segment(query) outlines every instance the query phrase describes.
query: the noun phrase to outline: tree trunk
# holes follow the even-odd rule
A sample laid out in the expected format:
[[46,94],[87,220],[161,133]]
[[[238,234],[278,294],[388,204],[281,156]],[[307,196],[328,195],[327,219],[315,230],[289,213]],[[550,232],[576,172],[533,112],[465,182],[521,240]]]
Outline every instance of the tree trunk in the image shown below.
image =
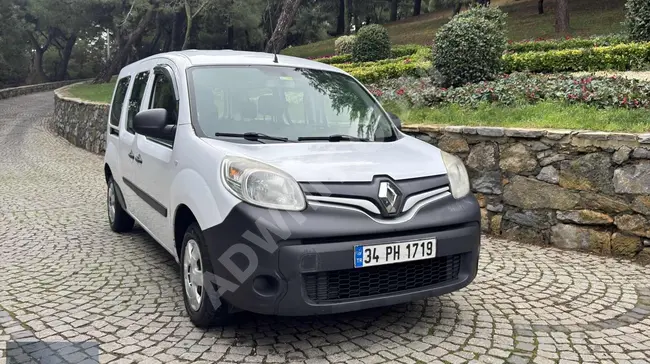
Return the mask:
[[555,29],[557,33],[567,33],[569,29],[569,15],[568,0],[557,0],[556,8]]
[[57,81],[63,80],[67,79],[67,71],[71,55],[73,49],[77,39],[77,35],[73,32],[70,37],[66,39],[66,44],[62,51],[61,56],[61,60],[59,64],[56,76]]
[[43,56],[49,47],[53,39],[53,35],[52,32],[48,32],[48,37],[44,45],[42,47],[32,33],[28,35],[33,48],[34,48],[34,55],[32,60],[32,64],[28,75],[26,81],[27,84],[35,84],[42,83],[47,81],[47,77],[44,72],[43,67]]
[[26,81],[27,84],[36,84],[43,83],[47,81],[47,77],[43,70],[43,57],[45,50],[39,47],[34,49],[34,55],[30,71]]
[[421,0],[414,0],[414,4],[413,13],[414,16],[417,16],[421,14]]
[[390,14],[390,21],[395,21],[397,20],[398,6],[398,0],[393,0],[391,1]]
[[460,0],[456,0],[453,11],[453,15],[451,16],[454,16],[461,12],[462,8],[462,2],[461,4]]
[[295,16],[299,7],[301,0],[284,0],[282,12],[274,31],[266,47],[265,51],[268,53],[277,53],[284,47],[288,31],[293,22]]
[[345,24],[346,26],[345,18],[345,14],[346,0],[339,0],[339,7],[338,11],[337,22],[336,35],[340,35],[345,33]]
[[351,2],[353,0],[344,0],[344,21],[345,29],[344,34],[348,35],[350,34],[351,18],[350,14]]
[[151,7],[149,8],[141,19],[136,28],[132,31],[124,44],[120,44],[117,52],[103,68],[97,76],[92,82],[93,84],[101,83],[105,83],[109,82],[113,74],[117,73],[120,67],[129,55],[133,45],[135,43],[141,39],[148,25],[151,21],[155,12],[158,10],[158,2],[154,0]]
[[171,42],[170,49],[173,51],[180,50],[182,46],[182,31],[185,24],[185,17],[184,10],[180,10],[175,12],[173,18],[172,25],[171,38]]
[[188,49],[190,41],[192,25],[193,25],[193,21],[192,12],[190,7],[189,0],[185,0],[185,16],[186,28],[184,40],[183,44],[181,49],[184,50]]
[[227,48],[230,49],[234,49],[234,26],[232,25],[230,25],[227,30]]
[[544,10],[543,1],[545,0],[538,0],[538,14],[544,14]]

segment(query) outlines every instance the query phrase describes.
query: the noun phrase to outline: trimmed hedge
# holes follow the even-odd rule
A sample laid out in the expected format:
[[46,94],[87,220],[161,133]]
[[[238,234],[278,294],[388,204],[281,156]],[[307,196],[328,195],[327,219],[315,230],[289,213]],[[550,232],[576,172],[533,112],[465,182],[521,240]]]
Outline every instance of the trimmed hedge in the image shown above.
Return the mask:
[[507,44],[507,51],[515,53],[538,51],[545,51],[570,49],[589,48],[601,46],[611,46],[629,42],[629,40],[626,36],[620,35],[612,35],[608,36],[600,36],[589,38],[580,38],[543,40],[531,41],[524,41]]
[[631,38],[636,41],[650,41],[650,1],[646,0],[628,0],[626,6],[626,19],[625,23]]
[[470,9],[454,17],[437,31],[433,48],[434,67],[440,83],[449,86],[457,86],[467,83],[493,79],[500,71],[503,53],[506,49],[507,40],[505,32],[506,25],[505,20],[507,15],[495,7],[484,7],[470,7]]
[[431,62],[429,48],[423,47],[411,56],[406,56],[394,59],[383,60],[375,62],[365,62],[334,65],[350,74],[361,82],[366,83],[374,82],[385,79],[397,78],[403,76],[421,77],[427,75],[432,65]]
[[378,24],[371,24],[361,28],[356,35],[356,40],[353,45],[352,54],[353,59],[357,62],[366,61],[373,61],[390,58],[391,56],[391,42],[386,29],[382,26]]
[[533,52],[506,54],[503,57],[504,70],[508,73],[518,71],[545,72],[586,71],[615,70],[622,71],[640,68],[650,63],[650,43],[630,43],[604,47],[597,47],[586,49],[577,49],[559,50],[544,52]]
[[346,36],[341,36],[335,40],[335,51],[336,55],[352,54],[353,49],[356,38],[354,35],[348,35]]

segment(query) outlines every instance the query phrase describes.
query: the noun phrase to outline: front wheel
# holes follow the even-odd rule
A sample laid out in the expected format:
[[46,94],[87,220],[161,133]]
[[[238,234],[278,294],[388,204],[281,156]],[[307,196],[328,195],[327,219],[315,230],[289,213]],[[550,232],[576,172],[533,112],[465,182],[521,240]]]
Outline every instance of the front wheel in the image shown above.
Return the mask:
[[203,236],[198,224],[192,223],[188,228],[184,236],[181,252],[181,278],[182,282],[185,307],[190,319],[194,325],[200,328],[207,328],[213,325],[223,323],[229,318],[227,304],[218,297],[216,297],[216,292],[208,286],[214,284],[206,278],[206,273],[213,273],[210,262],[207,258]]
[[112,176],[108,178],[107,191],[107,210],[109,223],[112,230],[120,233],[130,231],[134,225],[134,220],[124,209],[120,203],[117,194],[117,186]]

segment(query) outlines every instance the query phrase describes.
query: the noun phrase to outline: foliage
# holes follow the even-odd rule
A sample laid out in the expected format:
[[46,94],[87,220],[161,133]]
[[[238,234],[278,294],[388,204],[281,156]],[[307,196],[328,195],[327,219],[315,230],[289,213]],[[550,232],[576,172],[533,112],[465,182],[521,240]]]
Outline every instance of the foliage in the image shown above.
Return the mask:
[[436,107],[452,104],[468,107],[477,107],[484,102],[505,106],[532,104],[544,101],[559,101],[572,104],[585,104],[599,108],[643,108],[650,109],[650,83],[618,77],[573,77],[568,74],[556,74],[552,75],[523,73],[515,73],[510,75],[506,74],[493,81],[470,84],[460,87],[444,88],[436,86],[431,80],[424,78],[419,79],[406,77],[384,81],[368,86],[372,93],[387,102],[398,102],[411,107]]
[[475,108],[468,108],[453,104],[434,108],[404,108],[400,105],[388,102],[383,105],[389,111],[394,113],[402,119],[404,124],[426,124],[449,125],[511,127],[526,128],[548,128],[581,130],[616,131],[642,133],[650,130],[650,120],[647,116],[648,110],[630,109],[612,109],[602,110],[586,105],[577,104],[573,105],[560,102],[546,101],[537,104],[506,107],[494,104],[483,103]]
[[405,45],[397,45],[392,48],[391,51],[392,58],[395,58],[407,56],[414,54],[420,50],[421,50],[427,47],[415,44],[407,44]]
[[352,54],[353,49],[356,37],[353,35],[349,35],[347,36],[341,36],[335,40],[335,54],[337,55]]
[[638,41],[650,41],[650,2],[647,0],[628,0],[626,6],[626,25],[632,39]]
[[586,38],[572,38],[560,39],[538,40],[526,40],[518,42],[509,42],[507,46],[507,51],[509,52],[518,53],[536,51],[544,51],[570,49],[586,48],[615,45],[623,43],[629,42],[629,38],[625,35],[610,35],[606,36],[597,36]]
[[545,52],[531,52],[508,54],[503,55],[504,67],[506,72],[522,71],[543,72],[581,71],[614,70],[622,71],[640,68],[650,63],[650,43],[629,43],[611,46],[576,49],[556,50]]
[[383,26],[376,24],[370,24],[372,25],[365,26],[359,30],[353,48],[352,56],[355,62],[374,61],[390,58],[391,54],[391,44],[390,39],[386,30]]
[[[570,0],[571,6],[571,19],[572,29],[571,36],[585,38],[590,36],[617,33],[623,30],[621,23],[624,19],[624,10],[625,0]],[[552,17],[538,15],[536,11],[536,4],[534,0],[507,1],[500,8],[508,14],[506,31],[509,39],[515,42],[527,39],[550,39],[558,37],[554,29]],[[431,46],[432,36],[442,26],[449,21],[450,10],[446,9],[442,6],[437,6],[434,14],[392,23],[381,23],[387,28],[392,44],[416,44]],[[318,42],[287,48],[281,53],[302,57],[320,57],[334,54],[334,38],[329,38]],[[390,1],[377,1],[373,2],[388,4]],[[436,0],[436,6],[441,3]],[[493,7],[497,1],[492,1]]]
[[342,64],[333,65],[347,72],[361,82],[366,83],[376,82],[380,80],[400,77],[405,76],[421,77],[427,75],[431,66],[430,53],[427,48],[422,48],[411,56],[406,56],[393,59],[387,59],[374,62],[365,62]]
[[440,29],[436,36],[433,48],[434,67],[441,77],[443,85],[461,85],[468,82],[475,82],[490,79],[496,75],[501,67],[501,57],[506,47],[505,24],[505,14],[495,7],[474,7],[469,10],[458,15]]

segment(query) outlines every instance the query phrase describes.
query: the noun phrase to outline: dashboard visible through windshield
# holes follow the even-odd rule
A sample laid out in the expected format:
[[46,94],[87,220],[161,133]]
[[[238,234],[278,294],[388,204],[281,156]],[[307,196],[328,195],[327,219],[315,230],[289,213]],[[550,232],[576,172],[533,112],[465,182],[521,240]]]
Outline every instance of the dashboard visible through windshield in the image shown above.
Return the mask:
[[396,136],[392,123],[378,105],[358,82],[344,74],[328,71],[280,66],[202,66],[190,68],[188,72],[190,87],[192,114],[196,126],[207,137],[230,135],[265,136],[285,138],[289,141],[323,140],[368,141],[382,142],[395,140]]

